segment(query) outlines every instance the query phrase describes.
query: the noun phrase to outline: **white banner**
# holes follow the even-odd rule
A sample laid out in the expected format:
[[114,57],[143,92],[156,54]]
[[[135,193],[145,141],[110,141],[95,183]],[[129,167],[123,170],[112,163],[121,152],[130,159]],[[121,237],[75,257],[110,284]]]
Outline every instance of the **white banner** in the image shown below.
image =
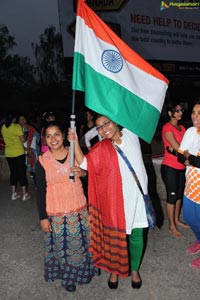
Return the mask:
[[[188,6],[183,6],[182,0],[178,1],[140,0],[130,0],[125,2],[119,11],[104,11],[98,12],[99,16],[105,21],[109,23],[113,23],[113,27],[120,28],[121,38],[134,50],[145,59],[154,60],[166,60],[192,62],[199,62],[200,58],[200,9],[199,2],[191,1],[184,4]],[[73,31],[75,25],[74,0],[58,0],[59,8],[61,31],[63,38],[64,55],[67,57],[73,57],[74,42]],[[96,6],[99,1],[95,1]]]

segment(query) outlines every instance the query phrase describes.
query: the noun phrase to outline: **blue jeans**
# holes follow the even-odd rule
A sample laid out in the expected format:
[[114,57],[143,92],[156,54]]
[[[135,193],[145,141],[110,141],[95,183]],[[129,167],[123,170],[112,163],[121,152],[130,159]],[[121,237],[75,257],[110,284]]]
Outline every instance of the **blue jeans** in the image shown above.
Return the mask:
[[183,202],[183,214],[184,220],[190,227],[196,237],[198,242],[200,243],[200,204],[198,203],[196,203],[190,200],[185,196],[184,195]]

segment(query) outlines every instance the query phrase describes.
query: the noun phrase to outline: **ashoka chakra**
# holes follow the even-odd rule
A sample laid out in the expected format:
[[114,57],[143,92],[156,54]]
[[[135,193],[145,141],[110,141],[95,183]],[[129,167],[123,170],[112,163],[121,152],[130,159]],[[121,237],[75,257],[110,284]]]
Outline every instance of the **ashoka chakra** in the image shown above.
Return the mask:
[[120,53],[114,50],[105,50],[102,54],[101,61],[102,59],[102,63],[104,67],[104,68],[111,72],[115,73],[119,72],[122,68],[123,66],[123,61],[121,56]]

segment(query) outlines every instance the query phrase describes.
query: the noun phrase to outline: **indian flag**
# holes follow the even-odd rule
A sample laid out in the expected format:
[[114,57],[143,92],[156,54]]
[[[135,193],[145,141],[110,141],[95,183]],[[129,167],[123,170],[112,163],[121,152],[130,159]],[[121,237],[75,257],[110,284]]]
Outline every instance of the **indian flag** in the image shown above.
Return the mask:
[[151,142],[156,129],[168,85],[168,80],[157,70],[135,52],[114,33],[87,5],[84,0],[79,0],[78,3],[76,23],[76,31],[74,55],[73,78],[72,89],[85,92],[85,105],[89,108],[109,118],[120,125],[130,130],[147,142]]

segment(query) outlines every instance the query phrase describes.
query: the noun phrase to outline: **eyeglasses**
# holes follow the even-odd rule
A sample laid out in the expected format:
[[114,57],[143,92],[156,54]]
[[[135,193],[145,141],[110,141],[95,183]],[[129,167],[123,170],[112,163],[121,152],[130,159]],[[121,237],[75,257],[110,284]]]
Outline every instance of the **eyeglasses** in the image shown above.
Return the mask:
[[174,110],[174,112],[179,113],[180,112],[184,112],[184,110],[182,109],[178,109]]
[[97,131],[99,131],[103,129],[104,128],[106,128],[110,125],[111,121],[109,120],[107,121],[106,121],[102,124],[104,125],[98,126],[96,127]]

